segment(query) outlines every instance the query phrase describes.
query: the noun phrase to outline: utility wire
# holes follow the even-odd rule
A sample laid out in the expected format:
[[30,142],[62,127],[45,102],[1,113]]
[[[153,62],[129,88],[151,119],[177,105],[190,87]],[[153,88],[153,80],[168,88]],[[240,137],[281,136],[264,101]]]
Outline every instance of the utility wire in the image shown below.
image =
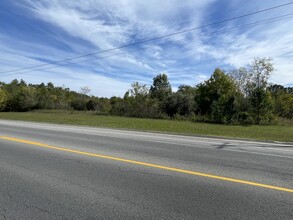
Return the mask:
[[[266,19],[260,20],[255,22],[249,23],[239,26],[225,29],[216,31],[209,33],[203,33],[196,36],[196,37],[205,36],[207,35],[208,36],[221,33],[225,33],[251,27],[269,23],[290,18],[292,18],[293,17],[293,13],[289,13],[289,14],[282,15]],[[80,63],[89,61],[94,60],[107,58],[120,55],[126,54],[126,52],[122,52],[120,53],[112,54],[110,55],[92,58],[74,62],[62,64],[57,66],[53,66],[44,68],[29,70],[22,72],[9,74],[3,73],[3,75],[1,73],[1,76],[12,75],[21,74],[37,71],[39,71],[56,68]],[[140,50],[140,48],[138,48],[128,51],[129,52]]]
[[61,62],[74,60],[76,59],[94,55],[108,52],[120,49],[137,45],[152,41],[153,41],[181,34],[196,30],[207,27],[212,26],[242,18],[261,13],[287,6],[293,4],[293,2],[289,2],[287,3],[268,8],[253,12],[234,17],[226,19],[216,22],[184,30],[176,32],[171,33],[169,34],[143,40],[129,44],[128,44],[113,48],[99,51],[78,56],[70,58],[55,61],[33,66],[8,71],[0,72],[1,73],[7,73],[16,72],[24,70],[31,69],[44,66],[61,63]]

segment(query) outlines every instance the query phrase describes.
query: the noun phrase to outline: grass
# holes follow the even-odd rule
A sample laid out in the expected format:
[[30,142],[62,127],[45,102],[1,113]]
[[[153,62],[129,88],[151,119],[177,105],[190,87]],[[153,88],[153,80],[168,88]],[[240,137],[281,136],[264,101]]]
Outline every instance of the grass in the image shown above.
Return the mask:
[[198,123],[187,121],[163,120],[145,119],[111,116],[95,115],[90,112],[76,112],[72,113],[67,111],[38,111],[34,112],[16,113],[6,112],[0,112],[0,119],[21,120],[26,121],[43,122],[63,124],[78,125],[99,127],[136,130],[143,131],[163,132],[180,134],[212,136],[249,139],[273,141],[293,142],[293,126],[287,125],[280,125],[264,126],[260,125],[246,126],[224,125],[202,123]]

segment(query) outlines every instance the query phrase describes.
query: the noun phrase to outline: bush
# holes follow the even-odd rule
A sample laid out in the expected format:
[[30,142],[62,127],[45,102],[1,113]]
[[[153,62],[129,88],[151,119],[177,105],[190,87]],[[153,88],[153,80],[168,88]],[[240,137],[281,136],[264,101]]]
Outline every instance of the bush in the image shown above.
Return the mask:
[[250,125],[254,123],[254,121],[250,114],[247,112],[240,112],[234,116],[232,120],[232,124]]

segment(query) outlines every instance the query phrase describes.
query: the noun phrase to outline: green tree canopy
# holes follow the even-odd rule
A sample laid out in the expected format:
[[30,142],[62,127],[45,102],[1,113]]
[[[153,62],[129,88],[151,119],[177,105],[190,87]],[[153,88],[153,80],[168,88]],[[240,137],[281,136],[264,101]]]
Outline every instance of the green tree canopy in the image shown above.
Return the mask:
[[1,88],[0,89],[0,111],[4,110],[6,105],[7,99],[7,95],[5,91]]
[[153,78],[153,83],[151,87],[150,88],[150,94],[152,98],[155,98],[161,101],[167,97],[172,93],[172,89],[167,76],[166,74],[160,74]]
[[236,86],[231,77],[224,73],[221,69],[217,68],[214,72],[210,79],[198,85],[195,99],[197,103],[200,115],[204,115],[211,116],[215,121],[220,122],[225,121],[229,119],[233,116],[234,102],[236,91]]
[[241,67],[230,72],[229,74],[237,86],[239,91],[243,93],[243,95],[248,96],[252,94],[256,88],[259,88],[266,89],[268,85],[268,80],[274,71],[274,68],[272,63],[272,59],[268,58],[254,58],[254,59],[251,64],[246,67]]
[[186,95],[195,95],[196,93],[196,88],[188,85],[181,85],[178,87],[178,91],[176,92]]

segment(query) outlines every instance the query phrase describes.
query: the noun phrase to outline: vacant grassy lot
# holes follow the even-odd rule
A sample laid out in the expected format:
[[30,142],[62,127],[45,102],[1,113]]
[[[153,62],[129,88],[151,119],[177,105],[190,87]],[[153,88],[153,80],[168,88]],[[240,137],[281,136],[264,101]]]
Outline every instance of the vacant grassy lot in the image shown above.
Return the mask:
[[56,123],[63,124],[80,125],[111,128],[126,129],[145,131],[152,131],[174,133],[180,134],[213,136],[252,139],[261,140],[280,141],[293,142],[293,126],[242,126],[222,125],[201,123],[197,123],[186,121],[165,120],[143,119],[123,117],[95,115],[89,112],[76,112],[72,113],[64,111],[42,111],[38,112],[14,113],[0,113],[0,119],[5,119],[29,121]]

